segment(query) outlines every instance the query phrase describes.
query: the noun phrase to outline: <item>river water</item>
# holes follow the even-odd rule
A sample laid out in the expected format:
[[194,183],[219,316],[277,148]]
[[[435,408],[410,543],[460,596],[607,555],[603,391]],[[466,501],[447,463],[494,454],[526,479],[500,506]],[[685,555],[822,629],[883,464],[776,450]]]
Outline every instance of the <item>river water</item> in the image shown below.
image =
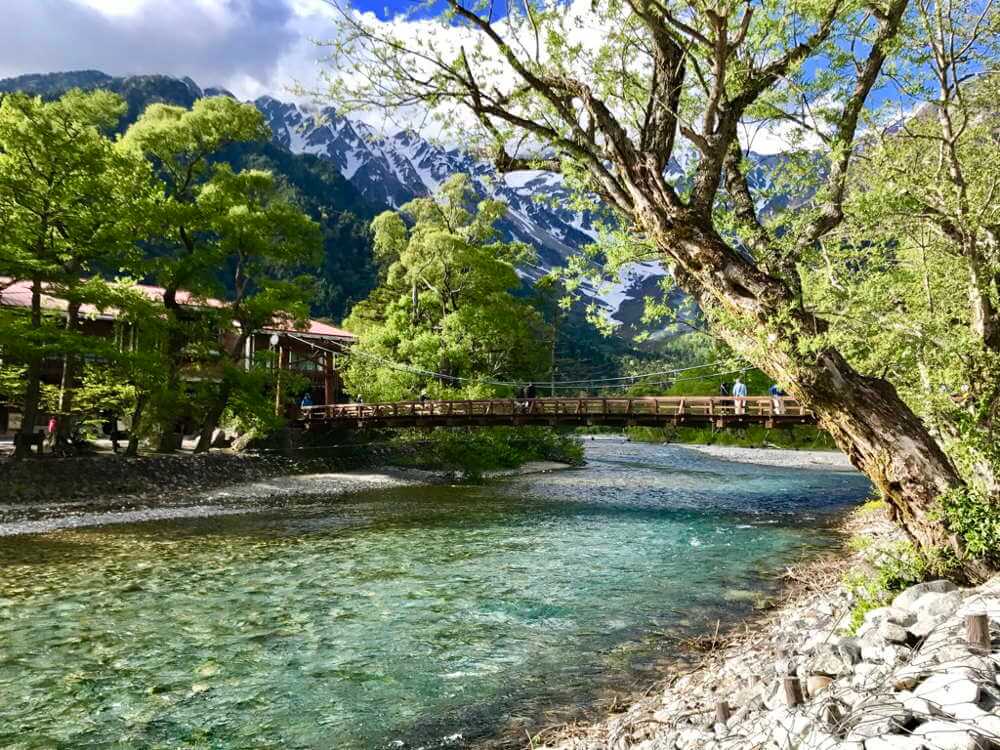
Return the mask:
[[494,745],[576,714],[610,693],[653,680],[652,667],[675,654],[676,640],[748,615],[755,594],[773,589],[775,573],[791,561],[836,542],[827,527],[836,514],[866,495],[869,483],[855,472],[761,466],[719,460],[682,447],[642,445],[606,440],[588,443],[587,468],[509,479],[482,486],[393,488],[328,499],[307,498],[264,513],[104,527],[0,539],[0,746],[20,748],[87,747],[156,748],[372,748]]

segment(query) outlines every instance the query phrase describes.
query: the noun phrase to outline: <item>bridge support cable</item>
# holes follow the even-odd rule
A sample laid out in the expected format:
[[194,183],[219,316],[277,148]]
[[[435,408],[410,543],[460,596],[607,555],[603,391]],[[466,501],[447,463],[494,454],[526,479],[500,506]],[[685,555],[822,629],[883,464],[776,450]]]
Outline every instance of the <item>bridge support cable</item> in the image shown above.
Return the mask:
[[[694,377],[670,378],[658,381],[649,381],[648,378],[669,376],[716,366],[730,360],[718,360],[710,363],[647,373],[637,375],[579,380],[536,382],[541,386],[558,390],[591,390],[620,388],[624,389],[636,385],[650,385],[667,386],[676,382],[711,379],[717,377],[745,372],[749,368],[745,367],[722,371],[717,371]],[[455,383],[472,383],[502,387],[519,388],[537,381],[502,381],[450,375],[392,361],[360,350],[350,351],[343,348],[334,350],[290,334],[290,337],[316,349],[345,357],[359,357],[398,371],[430,377],[442,381],[449,381]]]

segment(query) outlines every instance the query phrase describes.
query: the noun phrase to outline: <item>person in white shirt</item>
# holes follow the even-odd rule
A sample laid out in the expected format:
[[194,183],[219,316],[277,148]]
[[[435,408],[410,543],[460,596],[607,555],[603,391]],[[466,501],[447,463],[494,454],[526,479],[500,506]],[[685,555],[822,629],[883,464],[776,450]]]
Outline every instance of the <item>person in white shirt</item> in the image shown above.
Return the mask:
[[747,387],[738,376],[732,388],[732,395],[734,399],[735,414],[740,415],[744,414],[747,394]]

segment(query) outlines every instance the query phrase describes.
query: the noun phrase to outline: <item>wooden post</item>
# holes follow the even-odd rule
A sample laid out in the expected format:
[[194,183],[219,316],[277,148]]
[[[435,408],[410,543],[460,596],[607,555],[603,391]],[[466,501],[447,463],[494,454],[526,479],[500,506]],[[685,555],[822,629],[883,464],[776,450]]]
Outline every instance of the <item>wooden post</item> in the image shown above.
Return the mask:
[[330,352],[326,352],[324,359],[324,403],[331,404],[336,400],[334,384],[334,355]]
[[784,678],[784,690],[788,707],[795,707],[802,704],[804,700],[801,681],[797,676],[788,676]]
[[288,370],[289,364],[289,351],[279,340],[278,347],[278,369],[275,392],[275,414],[280,417],[283,412],[284,392],[283,394],[284,376],[284,372]]
[[727,701],[723,700],[716,703],[716,722],[726,724],[730,719],[732,714],[731,709]]
[[989,620],[986,613],[976,613],[967,615],[966,620],[966,637],[969,649],[972,653],[985,654],[989,654],[991,650],[991,641],[989,629]]

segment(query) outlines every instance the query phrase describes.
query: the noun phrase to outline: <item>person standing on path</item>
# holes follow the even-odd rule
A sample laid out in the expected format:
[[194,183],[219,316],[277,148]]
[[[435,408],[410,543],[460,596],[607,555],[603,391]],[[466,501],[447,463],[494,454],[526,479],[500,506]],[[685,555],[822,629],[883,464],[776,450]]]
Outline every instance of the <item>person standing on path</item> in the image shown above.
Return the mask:
[[783,399],[784,393],[775,382],[769,388],[769,394],[772,398],[773,408],[775,415],[781,415],[783,412]]
[[745,414],[745,409],[747,393],[747,386],[742,382],[741,378],[737,377],[732,389],[732,393],[734,400],[735,414],[740,415]]

